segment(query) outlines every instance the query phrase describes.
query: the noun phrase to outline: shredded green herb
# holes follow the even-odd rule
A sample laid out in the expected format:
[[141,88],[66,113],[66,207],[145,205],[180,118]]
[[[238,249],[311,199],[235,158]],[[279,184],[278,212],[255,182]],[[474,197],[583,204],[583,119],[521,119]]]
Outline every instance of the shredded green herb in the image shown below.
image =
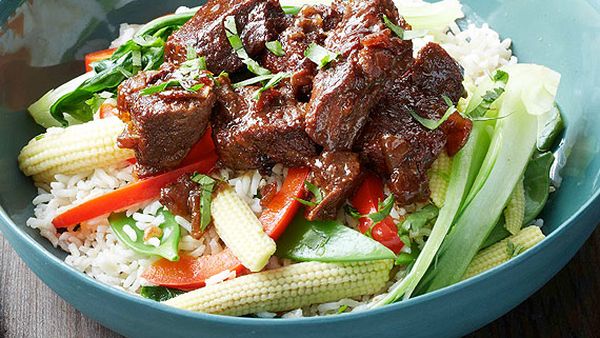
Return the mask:
[[284,55],[285,55],[282,44],[278,41],[276,40],[274,41],[270,41],[265,43],[266,48],[272,53],[277,56],[280,57]]
[[200,174],[195,174],[190,178],[199,185],[202,189],[201,200],[201,204],[200,208],[201,214],[200,230],[203,232],[210,223],[211,219],[211,213],[212,193],[217,181],[208,176]]
[[177,296],[184,293],[184,291],[169,288],[161,286],[143,286],[140,291],[140,295],[145,298],[153,300],[160,302],[168,300]]
[[348,215],[355,219],[358,219],[364,216],[360,214],[357,209],[352,206],[348,204],[347,204],[345,205],[344,206],[344,210],[346,213]]
[[308,181],[303,182],[307,191],[308,190],[314,197],[314,201],[312,201],[301,199],[296,197],[295,199],[302,204],[310,207],[314,207],[321,203],[323,200],[323,193],[320,188]]
[[389,214],[393,206],[395,201],[394,197],[391,193],[384,201],[380,201],[378,205],[378,211],[374,213],[372,213],[366,216],[367,217],[372,221],[374,225],[380,222],[386,218]]
[[261,67],[258,62],[254,60],[249,56],[244,48],[242,41],[238,33],[236,24],[234,16],[227,16],[224,21],[224,26],[227,38],[230,44],[234,50],[237,55],[247,67],[249,71],[257,75],[266,75],[272,73],[267,69]]
[[329,51],[325,48],[313,42],[308,47],[303,54],[321,68],[326,66],[337,58],[339,54]]
[[383,16],[383,20],[386,27],[387,27],[401,39],[404,39],[404,36],[405,30],[401,27],[395,24],[384,14]]
[[265,91],[272,88],[276,87],[283,79],[291,76],[291,73],[283,72],[279,72],[281,73],[274,74],[265,85],[258,90],[257,91],[254,97],[254,99],[259,99],[261,94]]
[[477,106],[470,110],[466,112],[467,117],[471,118],[473,120],[485,120],[484,116],[492,109],[492,106],[504,92],[504,87],[508,81],[509,77],[508,73],[501,70],[497,70],[492,79],[498,86],[487,91],[481,96],[482,100]]
[[513,258],[517,256],[525,250],[525,248],[521,245],[516,245],[510,240],[508,240],[507,243],[506,251],[508,256],[511,258]]
[[413,118],[419,122],[422,125],[428,129],[433,130],[437,129],[440,126],[450,117],[450,115],[456,111],[456,108],[452,102],[447,96],[443,95],[443,99],[448,106],[448,108],[442,117],[438,120],[430,119],[422,117],[415,112],[411,110],[409,112]]

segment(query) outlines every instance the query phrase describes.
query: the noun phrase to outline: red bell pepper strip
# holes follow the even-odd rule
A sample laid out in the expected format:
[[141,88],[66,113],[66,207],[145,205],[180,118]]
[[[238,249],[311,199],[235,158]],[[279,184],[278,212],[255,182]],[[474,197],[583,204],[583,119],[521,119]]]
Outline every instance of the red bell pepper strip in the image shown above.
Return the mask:
[[[379,202],[384,200],[383,184],[380,178],[372,174],[368,174],[356,192],[351,201],[352,205],[362,215],[367,215],[378,211]],[[379,242],[397,254],[403,248],[404,244],[399,237],[396,226],[393,219],[389,215],[380,222],[374,225],[372,220],[366,216],[359,219],[359,224],[358,228],[360,232],[364,234],[370,232],[373,239]]]
[[153,264],[143,273],[142,277],[153,284],[182,290],[187,291],[193,290],[205,286],[205,279],[227,270],[232,271],[236,271],[236,277],[246,273],[246,269],[241,265],[239,261],[228,248],[221,252],[217,254],[209,255],[198,258],[187,255],[181,255],[178,261],[171,261],[164,259],[159,260]]
[[102,118],[101,119],[113,116],[119,116],[119,111],[116,105],[112,103],[105,103],[107,102],[100,104],[99,111],[99,118]]
[[85,56],[85,66],[86,72],[88,72],[92,70],[91,64],[95,62],[101,61],[107,59],[111,57],[115,50],[116,49],[104,49],[106,50],[102,50],[90,53],[86,55]]
[[277,240],[292,220],[300,207],[300,202],[295,198],[304,198],[305,192],[304,184],[310,171],[308,168],[289,168],[287,176],[283,183],[281,188],[273,197],[264,209],[259,219],[265,232],[273,239]]
[[[194,258],[186,258],[177,262],[172,262],[165,259],[161,259],[152,265],[144,272],[143,277],[152,284],[184,290],[196,289],[204,286],[207,278],[227,270],[236,271],[238,276],[246,270],[240,262],[231,254],[229,248],[219,254]],[[260,220],[266,233],[275,240],[281,235],[287,226],[293,219],[301,204],[294,197],[303,198],[305,194],[304,183],[310,171],[308,168],[290,168],[281,188],[269,202],[260,216]]]
[[77,224],[115,211],[122,210],[135,204],[155,198],[160,195],[161,188],[173,182],[183,175],[195,172],[203,173],[207,173],[212,170],[218,158],[214,152],[207,155],[201,160],[160,175],[140,180],[122,187],[103,195],[85,202],[66,211],[54,218],[52,222],[56,228],[62,228]]

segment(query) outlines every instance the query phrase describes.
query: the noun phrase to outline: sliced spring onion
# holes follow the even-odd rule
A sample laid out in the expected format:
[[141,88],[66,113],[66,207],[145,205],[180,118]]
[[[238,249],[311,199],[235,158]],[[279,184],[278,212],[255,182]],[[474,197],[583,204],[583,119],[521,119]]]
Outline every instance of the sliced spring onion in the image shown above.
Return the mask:
[[242,39],[239,36],[234,16],[227,16],[224,21],[224,26],[227,38],[230,44],[234,50],[236,54],[242,61],[247,67],[249,71],[257,75],[266,75],[272,73],[267,69],[263,68],[259,63],[251,58],[246,51],[243,45]]
[[437,129],[440,126],[450,117],[450,115],[457,111],[455,106],[452,102],[447,96],[443,95],[443,98],[448,107],[446,111],[442,117],[438,120],[430,119],[422,117],[412,110],[408,111],[415,120],[416,120],[422,125],[428,129],[433,130]]
[[200,230],[203,232],[210,223],[211,219],[211,211],[212,193],[216,185],[216,181],[210,177],[205,175],[200,174],[196,174],[191,177],[192,181],[196,182],[202,189],[200,210],[201,214],[200,225]]
[[386,27],[387,27],[395,34],[401,39],[404,39],[404,34],[405,30],[401,27],[395,24],[384,14],[383,16],[383,20]]
[[311,201],[298,198],[294,198],[300,203],[310,207],[314,207],[321,203],[323,200],[323,193],[320,188],[308,181],[305,181],[304,183],[306,190],[310,192],[313,196],[315,201]]
[[277,56],[280,57],[284,55],[285,55],[282,44],[278,41],[276,40],[274,41],[270,41],[265,43],[266,48],[272,53]]
[[340,54],[329,51],[325,48],[313,42],[308,47],[303,54],[321,68],[325,67],[331,62],[335,60]]

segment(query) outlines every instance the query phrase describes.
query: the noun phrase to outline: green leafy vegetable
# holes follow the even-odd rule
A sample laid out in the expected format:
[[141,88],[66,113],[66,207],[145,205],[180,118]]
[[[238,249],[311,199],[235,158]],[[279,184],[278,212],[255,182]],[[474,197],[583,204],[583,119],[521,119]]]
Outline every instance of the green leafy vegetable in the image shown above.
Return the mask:
[[274,41],[270,41],[265,43],[266,48],[272,53],[277,56],[280,57],[284,55],[285,55],[282,44],[278,41],[276,40]]
[[[492,78],[496,87],[486,91],[481,97],[480,102],[478,98],[478,100],[472,100],[467,107],[465,115],[473,120],[480,119],[487,115],[489,111],[493,109],[493,105],[500,97],[504,92],[504,88],[509,78],[509,74],[501,70],[497,70]],[[479,95],[478,91],[473,95]],[[478,102],[477,106],[474,104]]]
[[196,174],[191,177],[192,181],[196,182],[202,189],[200,210],[201,214],[200,230],[203,232],[210,223],[211,219],[211,213],[212,193],[216,184],[215,180],[208,176],[200,174]]
[[179,259],[178,252],[178,247],[180,239],[180,226],[175,220],[174,216],[164,208],[159,211],[159,215],[164,217],[165,221],[159,226],[163,233],[160,239],[160,245],[156,247],[152,245],[144,243],[144,232],[136,226],[136,222],[132,217],[128,217],[123,213],[112,214],[109,218],[109,222],[113,231],[118,239],[127,247],[138,253],[146,255],[160,256],[172,261],[176,261]]
[[28,108],[36,121],[44,127],[55,126],[64,126],[88,121],[92,119],[93,113],[92,107],[86,103],[94,94],[106,91],[115,91],[118,85],[127,78],[142,70],[156,69],[163,63],[164,45],[166,40],[171,33],[182,25],[193,16],[194,11],[170,15],[152,21],[142,27],[136,34],[134,38],[118,48],[109,59],[93,63],[94,71],[81,76],[56,89],[49,92]]
[[448,108],[444,114],[439,120],[435,120],[422,117],[415,112],[411,110],[409,112],[413,118],[419,122],[422,125],[428,129],[433,130],[437,129],[440,126],[456,111],[456,108],[452,102],[451,99],[444,95],[443,94],[443,98],[448,107]]
[[331,62],[335,60],[340,54],[329,51],[323,47],[313,42],[307,48],[304,53],[305,56],[319,66],[320,69],[326,66]]
[[503,210],[517,182],[521,177],[536,146],[538,117],[551,111],[560,78],[560,75],[542,66],[526,64],[516,64],[503,69],[511,76],[505,89],[499,111],[500,116],[512,113],[506,118],[496,121],[490,147],[460,214],[440,249],[435,269],[430,269],[419,285],[419,292],[429,292],[460,281],[469,264],[499,220]]
[[549,114],[545,115],[539,120],[538,127],[538,135],[537,146],[538,150],[542,152],[551,150],[556,141],[556,140],[561,133],[564,128],[564,124],[561,116],[560,109],[555,104],[553,111]]
[[383,20],[386,27],[387,27],[395,34],[401,39],[404,39],[404,34],[405,30],[401,27],[395,24],[384,14],[383,16]]
[[272,73],[268,70],[259,65],[259,63],[254,60],[249,56],[244,48],[243,43],[238,33],[235,18],[234,16],[227,16],[224,21],[224,26],[227,38],[234,51],[244,64],[246,64],[248,70],[253,73],[257,75],[266,75]]
[[153,300],[159,302],[165,301],[175,297],[186,292],[182,291],[161,286],[143,286],[140,291],[140,295],[145,298]]
[[323,194],[320,188],[308,181],[305,181],[304,183],[306,190],[310,192],[314,197],[314,201],[310,201],[302,199],[296,197],[295,199],[302,204],[310,207],[314,207],[321,203],[323,199]]
[[395,259],[394,253],[386,247],[337,221],[306,221],[300,212],[278,241],[276,256],[301,261],[338,262],[361,261],[388,259]]

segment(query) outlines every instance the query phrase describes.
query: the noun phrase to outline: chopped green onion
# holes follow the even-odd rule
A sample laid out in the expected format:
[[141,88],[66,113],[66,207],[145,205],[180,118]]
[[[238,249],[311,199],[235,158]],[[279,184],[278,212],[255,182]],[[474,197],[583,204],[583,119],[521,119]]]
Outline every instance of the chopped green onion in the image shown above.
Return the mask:
[[437,120],[424,118],[420,116],[412,110],[408,111],[415,120],[416,120],[422,125],[428,129],[433,130],[437,129],[440,126],[450,117],[450,115],[456,111],[456,108],[452,102],[447,96],[443,95],[443,99],[448,106],[448,108],[444,114],[441,119]]
[[201,215],[200,230],[203,232],[210,223],[211,217],[211,213],[212,193],[214,189],[216,182],[215,180],[208,176],[200,174],[196,174],[191,177],[192,181],[196,182],[202,189],[201,200]]
[[337,58],[339,54],[329,51],[323,47],[313,42],[308,47],[305,51],[304,55],[319,66],[320,69],[326,66]]
[[492,79],[496,82],[501,82],[504,84],[508,83],[509,75],[507,72],[501,70],[497,70],[494,75]]
[[295,198],[296,200],[302,204],[310,207],[314,207],[321,203],[323,199],[323,194],[320,188],[308,181],[304,182],[306,190],[308,190],[314,197],[314,201],[310,201],[301,199],[299,198]]
[[232,84],[233,89],[234,88],[238,88],[243,87],[257,83],[258,83],[272,79],[276,74],[267,74],[269,75],[264,75],[258,76],[239,82]]
[[343,305],[339,307],[337,311],[337,314],[340,314],[344,312],[348,309],[348,305]]
[[203,83],[202,83],[198,83],[200,84],[197,84],[189,88],[190,90],[191,91],[196,92],[205,86],[204,85]]
[[405,30],[401,27],[395,24],[384,14],[383,16],[383,20],[386,27],[387,27],[399,37],[400,39],[404,39],[404,34]]
[[262,67],[255,60],[251,59],[244,48],[242,41],[238,33],[236,24],[234,16],[227,16],[224,21],[224,26],[227,37],[230,44],[234,50],[236,54],[242,61],[247,67],[249,71],[257,75],[266,75],[271,73],[269,70]]
[[297,15],[300,11],[302,7],[300,6],[292,6],[286,5],[288,6],[281,6],[284,13],[288,15]]
[[164,91],[169,87],[175,86],[179,86],[180,84],[181,83],[177,80],[170,80],[157,85],[151,86],[141,90],[141,95],[144,96],[155,94]]
[[186,57],[187,61],[189,61],[197,58],[197,52],[193,44],[190,44],[186,45]]
[[280,57],[284,55],[285,55],[281,42],[280,42],[276,40],[274,41],[270,41],[265,43],[266,48],[272,53],[277,56]]
[[258,100],[263,92],[272,88],[273,88],[279,84],[283,79],[291,76],[291,73],[283,72],[279,72],[281,73],[274,74],[266,84],[257,91],[254,97],[254,98]]

